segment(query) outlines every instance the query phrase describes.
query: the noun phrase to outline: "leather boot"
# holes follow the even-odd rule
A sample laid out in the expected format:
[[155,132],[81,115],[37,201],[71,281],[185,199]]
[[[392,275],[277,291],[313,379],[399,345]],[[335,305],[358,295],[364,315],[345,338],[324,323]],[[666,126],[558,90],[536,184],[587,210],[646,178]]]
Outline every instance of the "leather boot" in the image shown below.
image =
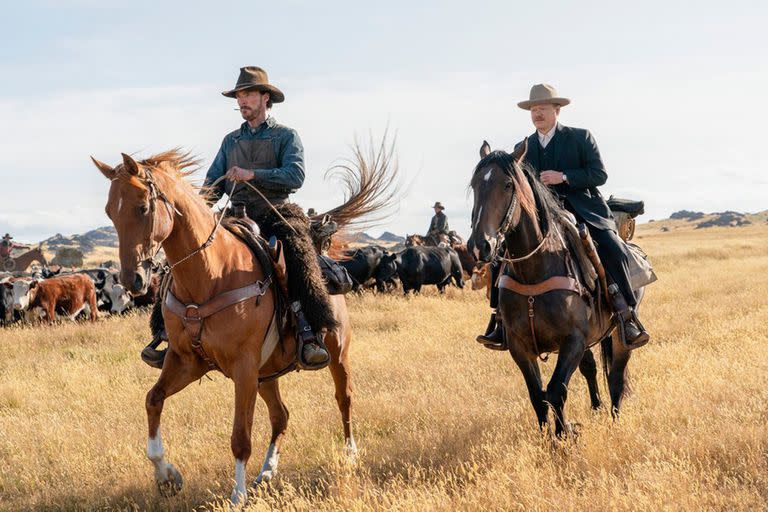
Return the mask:
[[291,304],[291,311],[293,311],[296,328],[296,337],[301,349],[300,359],[299,363],[302,368],[311,370],[324,368],[330,361],[330,356],[322,340],[313,332],[304,315],[298,300]]
[[608,288],[613,308],[615,312],[620,337],[625,347],[630,350],[640,347],[648,343],[650,337],[648,332],[644,328],[640,322],[634,309],[628,305],[625,299],[621,294],[617,285],[613,282]]
[[485,335],[480,335],[475,339],[487,348],[494,350],[507,350],[507,346],[504,335],[503,325],[500,317],[494,312],[491,316]]
[[168,341],[167,333],[164,328],[154,338],[141,352],[141,358],[145,363],[154,368],[162,369],[165,356],[167,352],[167,349],[157,350],[157,347],[164,341]]
[[625,346],[631,350],[638,348],[648,343],[650,339],[650,335],[644,328],[640,322],[634,310],[630,309],[627,316],[623,318],[623,324]]

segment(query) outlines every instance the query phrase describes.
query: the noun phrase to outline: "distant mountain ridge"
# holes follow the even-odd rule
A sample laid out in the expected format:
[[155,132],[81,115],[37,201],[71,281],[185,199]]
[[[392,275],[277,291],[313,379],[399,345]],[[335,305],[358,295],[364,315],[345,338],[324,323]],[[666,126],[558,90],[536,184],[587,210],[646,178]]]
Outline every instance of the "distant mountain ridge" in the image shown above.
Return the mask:
[[670,229],[685,228],[703,229],[714,227],[734,227],[747,226],[757,224],[763,224],[768,222],[768,210],[754,213],[743,213],[731,210],[720,212],[706,213],[698,211],[681,210],[671,214],[669,218],[656,221],[650,220],[649,224],[659,225],[663,231],[669,231]]
[[84,254],[91,252],[97,247],[103,247],[118,248],[118,238],[115,230],[113,226],[104,226],[87,232],[83,234],[78,234],[66,236],[59,233],[41,242],[44,248],[51,252],[55,252],[59,249],[64,248],[74,248],[79,250]]
[[405,238],[390,232],[386,231],[377,240],[388,242],[403,243],[405,242]]

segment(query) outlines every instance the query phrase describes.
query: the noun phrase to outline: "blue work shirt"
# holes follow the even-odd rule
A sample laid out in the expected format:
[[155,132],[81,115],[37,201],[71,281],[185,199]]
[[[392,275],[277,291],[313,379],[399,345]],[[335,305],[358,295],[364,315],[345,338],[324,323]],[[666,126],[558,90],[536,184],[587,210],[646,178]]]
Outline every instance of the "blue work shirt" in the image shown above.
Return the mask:
[[[261,188],[276,190],[284,190],[290,193],[294,192],[302,186],[305,178],[304,165],[304,149],[298,134],[295,130],[279,124],[274,118],[270,116],[256,128],[252,128],[247,122],[243,123],[240,128],[226,135],[216,156],[206,175],[204,186],[209,186],[228,171],[231,166],[228,162],[227,154],[238,139],[249,140],[257,139],[266,140],[272,139],[275,156],[277,160],[277,167],[268,169],[253,169],[255,176],[251,183]],[[221,198],[225,191],[231,189],[232,185],[228,180],[222,180],[212,192],[214,202]]]

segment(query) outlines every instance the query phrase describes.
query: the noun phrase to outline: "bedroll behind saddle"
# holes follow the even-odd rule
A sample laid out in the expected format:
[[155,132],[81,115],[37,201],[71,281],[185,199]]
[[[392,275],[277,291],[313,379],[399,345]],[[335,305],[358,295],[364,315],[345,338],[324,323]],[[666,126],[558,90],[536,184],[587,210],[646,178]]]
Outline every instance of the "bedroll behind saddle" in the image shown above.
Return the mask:
[[619,236],[626,241],[632,240],[635,231],[636,217],[644,213],[644,202],[617,198],[610,196],[607,203],[612,212],[616,225]]

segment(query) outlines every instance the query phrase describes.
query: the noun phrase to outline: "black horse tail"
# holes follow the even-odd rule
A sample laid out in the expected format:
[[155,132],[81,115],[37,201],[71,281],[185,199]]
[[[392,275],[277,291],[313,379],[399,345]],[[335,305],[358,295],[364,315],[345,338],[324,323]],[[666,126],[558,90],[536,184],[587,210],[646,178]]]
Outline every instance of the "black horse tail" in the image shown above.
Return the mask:
[[601,351],[601,359],[603,374],[605,381],[606,389],[610,389],[608,376],[611,365],[612,367],[613,359],[612,336],[609,334],[601,340],[600,345]]
[[[613,364],[614,357],[613,350],[613,336],[609,334],[601,340],[600,344],[601,350],[601,360],[606,389],[610,390],[609,373],[610,369]],[[625,367],[624,372],[624,385],[622,395],[622,397],[627,397],[632,394],[632,390],[629,369]]]

